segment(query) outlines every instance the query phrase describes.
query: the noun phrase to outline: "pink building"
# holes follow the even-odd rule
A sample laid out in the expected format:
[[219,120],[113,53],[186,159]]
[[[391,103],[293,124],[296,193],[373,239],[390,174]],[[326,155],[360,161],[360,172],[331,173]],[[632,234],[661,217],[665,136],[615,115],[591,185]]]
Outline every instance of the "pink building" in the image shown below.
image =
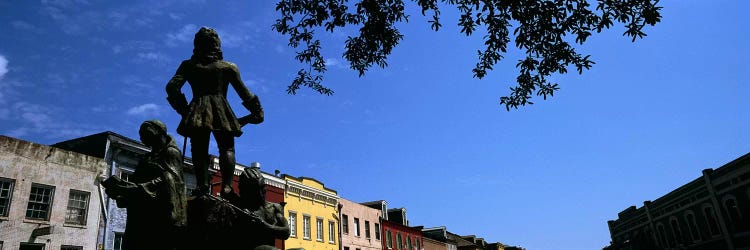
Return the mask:
[[381,236],[381,226],[380,218],[383,216],[381,210],[376,209],[341,198],[339,201],[341,208],[340,216],[341,224],[341,242],[342,250],[371,250],[382,249]]

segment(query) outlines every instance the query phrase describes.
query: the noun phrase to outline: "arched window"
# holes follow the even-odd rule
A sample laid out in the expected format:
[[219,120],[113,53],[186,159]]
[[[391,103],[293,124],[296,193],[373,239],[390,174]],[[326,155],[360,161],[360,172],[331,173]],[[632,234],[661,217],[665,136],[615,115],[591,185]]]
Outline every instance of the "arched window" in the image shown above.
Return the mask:
[[404,245],[403,244],[402,236],[400,232],[398,232],[397,235],[397,248],[395,249],[403,250]]
[[683,241],[682,233],[679,224],[679,222],[676,217],[672,216],[670,219],[670,227],[672,242],[671,246],[679,246]]
[[745,227],[742,222],[742,215],[736,199],[733,195],[728,195],[723,198],[723,203],[725,211],[729,215],[729,219],[734,228],[739,231]]
[[658,223],[657,226],[657,232],[659,239],[660,243],[662,246],[671,247],[669,244],[669,242],[667,239],[667,234],[664,226],[662,223]]
[[712,206],[709,204],[705,204],[703,207],[703,213],[710,232],[712,236],[716,236],[721,234],[717,218]]
[[685,218],[689,231],[691,238],[694,242],[700,241],[701,239],[699,226],[698,226],[695,215],[692,211],[687,211],[685,214]]
[[735,197],[730,195],[728,195],[722,200],[724,200],[723,204],[733,223],[735,222],[739,223],[742,219],[742,215],[739,208]]

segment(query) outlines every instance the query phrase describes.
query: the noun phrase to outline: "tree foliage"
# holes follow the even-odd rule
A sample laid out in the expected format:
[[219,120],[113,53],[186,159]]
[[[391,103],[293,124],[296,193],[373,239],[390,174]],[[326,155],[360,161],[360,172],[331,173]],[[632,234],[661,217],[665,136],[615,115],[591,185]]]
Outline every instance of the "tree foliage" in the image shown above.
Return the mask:
[[[624,36],[630,37],[634,41],[647,35],[642,31],[645,25],[653,26],[661,20],[659,0],[597,0],[595,7],[585,0],[413,0],[421,10],[422,15],[431,17],[428,22],[431,29],[438,31],[442,26],[441,9],[455,7],[460,15],[457,23],[463,34],[469,36],[479,29],[484,29],[484,48],[477,51],[478,61],[472,71],[474,77],[481,79],[502,59],[512,38],[516,47],[525,53],[526,57],[515,64],[519,73],[509,95],[500,97],[500,103],[508,110],[531,103],[532,95],[541,96],[545,99],[559,89],[558,84],[547,81],[549,75],[567,73],[569,67],[573,65],[579,74],[594,64],[589,55],[582,55],[568,42],[574,38],[574,43],[584,44],[588,37],[611,27],[617,22],[625,26]],[[330,95],[334,92],[322,84],[326,63],[320,52],[322,42],[314,35],[322,30],[329,32],[348,26],[359,27],[359,34],[346,40],[343,56],[348,62],[351,69],[356,70],[361,77],[373,64],[383,68],[387,66],[387,57],[404,37],[396,27],[397,23],[409,21],[403,0],[340,0],[280,0],[275,9],[281,14],[273,26],[274,30],[289,37],[289,46],[297,49],[295,60],[309,65],[309,69],[301,69],[286,91],[293,95],[303,85],[323,94]]]

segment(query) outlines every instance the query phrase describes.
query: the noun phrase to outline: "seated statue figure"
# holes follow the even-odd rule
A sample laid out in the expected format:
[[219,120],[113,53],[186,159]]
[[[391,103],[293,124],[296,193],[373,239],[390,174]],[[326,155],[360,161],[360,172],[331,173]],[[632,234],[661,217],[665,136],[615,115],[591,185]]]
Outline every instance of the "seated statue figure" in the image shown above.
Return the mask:
[[167,250],[180,249],[179,244],[183,242],[182,235],[187,223],[185,188],[184,184],[181,153],[172,137],[167,134],[166,126],[158,120],[151,120],[142,123],[139,132],[141,141],[147,146],[151,148],[150,152],[145,154],[139,161],[134,173],[127,181],[121,179],[116,176],[111,176],[102,182],[106,193],[109,197],[115,199],[118,207],[127,209],[127,217],[122,249],[127,250]]
[[240,194],[238,207],[244,210],[249,216],[246,228],[242,229],[249,236],[247,242],[248,249],[263,250],[278,249],[274,247],[275,239],[287,240],[290,235],[290,228],[284,214],[284,207],[285,203],[278,204],[266,202],[265,198],[266,190],[263,176],[258,167],[245,168],[240,177],[239,186],[239,190]]

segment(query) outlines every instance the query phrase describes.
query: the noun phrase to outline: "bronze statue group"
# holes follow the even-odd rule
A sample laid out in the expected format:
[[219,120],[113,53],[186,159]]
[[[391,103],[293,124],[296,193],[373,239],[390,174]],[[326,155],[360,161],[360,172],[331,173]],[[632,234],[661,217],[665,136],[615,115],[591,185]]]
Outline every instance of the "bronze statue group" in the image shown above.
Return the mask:
[[[140,140],[152,150],[141,158],[132,177],[125,181],[113,175],[102,182],[108,196],[116,201],[118,207],[127,208],[127,221],[122,249],[127,250],[238,249],[274,249],[275,238],[284,240],[289,237],[289,227],[283,213],[283,204],[265,202],[265,185],[259,168],[245,168],[240,177],[239,190],[234,191],[231,184],[235,167],[234,138],[241,136],[243,125],[263,123],[264,113],[259,100],[243,83],[236,65],[223,60],[219,36],[215,30],[203,27],[195,34],[193,56],[182,62],[166,87],[168,103],[182,116],[177,132],[186,138],[190,138],[193,169],[196,175],[197,186],[189,199],[186,193],[183,171],[183,155],[173,138],[169,134],[165,124],[157,120],[144,121],[139,129]],[[218,146],[220,171],[222,179],[220,197],[210,195],[209,174],[209,141],[212,134]],[[226,98],[230,84],[238,94],[250,115],[237,118]],[[186,82],[190,85],[193,97],[189,103],[181,90]]]

